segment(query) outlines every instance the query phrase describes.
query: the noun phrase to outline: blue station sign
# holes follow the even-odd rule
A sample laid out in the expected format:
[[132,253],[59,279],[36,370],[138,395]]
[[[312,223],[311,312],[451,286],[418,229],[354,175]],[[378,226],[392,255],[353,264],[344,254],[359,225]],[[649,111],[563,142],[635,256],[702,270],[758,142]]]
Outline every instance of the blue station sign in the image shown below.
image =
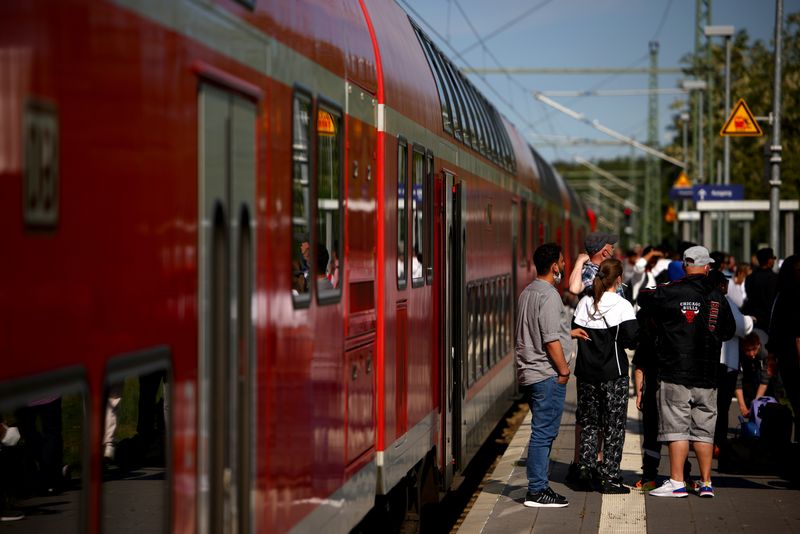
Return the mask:
[[744,200],[744,188],[742,184],[720,185],[715,185],[705,184],[703,185],[696,185],[692,187],[693,197],[694,201],[709,201]]
[[669,198],[675,200],[690,200],[694,198],[694,193],[692,187],[672,187],[669,192]]

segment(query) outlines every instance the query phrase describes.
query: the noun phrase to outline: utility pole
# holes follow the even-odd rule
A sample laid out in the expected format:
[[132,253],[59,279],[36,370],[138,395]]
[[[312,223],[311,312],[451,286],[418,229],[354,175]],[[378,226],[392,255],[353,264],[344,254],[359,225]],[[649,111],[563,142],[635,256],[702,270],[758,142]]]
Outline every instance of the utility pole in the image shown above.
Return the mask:
[[777,256],[781,257],[780,240],[780,209],[779,204],[781,180],[780,167],[781,163],[780,126],[781,76],[783,0],[776,0],[775,39],[774,78],[773,113],[773,126],[770,162],[771,166],[770,189],[770,244]]
[[[731,53],[732,44],[731,40],[735,32],[734,26],[726,25],[728,26],[706,26],[704,32],[709,39],[712,37],[723,37],[725,40],[725,99],[724,103],[725,117],[729,117],[730,113]],[[724,251],[730,251],[730,217],[728,212],[724,212],[722,221],[719,225],[719,247]],[[730,183],[730,136],[724,136],[724,152],[723,161],[722,184],[727,185]],[[712,48],[708,46],[709,51]]]
[[[694,67],[694,71],[695,79],[702,79],[702,73],[706,70],[701,63],[700,55],[703,48],[704,29],[706,25],[710,25],[710,6],[711,0],[696,0]],[[699,154],[703,141],[702,117],[703,109],[702,100],[707,96],[701,92],[696,92],[692,101],[693,133],[694,151]],[[696,183],[704,183],[703,178],[706,174],[703,160],[699,157],[694,170],[697,177]],[[708,176],[711,176],[712,167],[709,167]],[[706,88],[708,88],[708,83],[706,80]]]
[[[644,228],[644,237],[647,242],[654,244],[661,242],[661,212],[660,208],[661,192],[661,185],[660,166],[652,155],[648,155],[646,161],[646,167],[644,189],[644,212],[643,216]],[[658,97],[657,92],[651,91],[648,98],[648,145],[652,147],[658,147]],[[649,42],[650,62],[649,89],[654,89],[658,87],[658,76],[657,72],[659,43],[655,41]]]

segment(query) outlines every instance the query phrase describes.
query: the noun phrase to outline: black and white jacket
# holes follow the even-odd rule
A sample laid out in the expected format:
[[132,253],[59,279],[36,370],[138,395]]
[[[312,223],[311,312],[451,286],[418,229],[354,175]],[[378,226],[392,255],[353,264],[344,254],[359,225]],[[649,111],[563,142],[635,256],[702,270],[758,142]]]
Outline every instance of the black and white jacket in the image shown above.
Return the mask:
[[596,310],[592,295],[584,296],[579,302],[575,310],[572,325],[584,329],[590,337],[590,341],[578,340],[578,353],[575,370],[576,377],[591,382],[605,382],[628,374],[628,359],[624,349],[636,347],[639,331],[639,327],[632,305],[627,300],[612,292],[604,292]]

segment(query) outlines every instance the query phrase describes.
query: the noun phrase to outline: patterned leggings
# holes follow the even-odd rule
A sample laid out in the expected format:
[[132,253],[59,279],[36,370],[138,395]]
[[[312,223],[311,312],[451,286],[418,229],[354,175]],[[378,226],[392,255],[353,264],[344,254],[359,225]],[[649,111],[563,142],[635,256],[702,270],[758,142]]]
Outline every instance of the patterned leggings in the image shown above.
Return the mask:
[[[625,427],[627,411],[628,387],[629,379],[627,375],[609,381],[596,383],[588,382],[579,379],[577,383],[577,400],[580,417],[578,423],[582,425],[580,440],[580,463],[590,468],[596,468],[602,479],[615,479],[620,477],[620,466],[625,436]],[[597,466],[598,436],[601,431],[604,437],[602,463]]]

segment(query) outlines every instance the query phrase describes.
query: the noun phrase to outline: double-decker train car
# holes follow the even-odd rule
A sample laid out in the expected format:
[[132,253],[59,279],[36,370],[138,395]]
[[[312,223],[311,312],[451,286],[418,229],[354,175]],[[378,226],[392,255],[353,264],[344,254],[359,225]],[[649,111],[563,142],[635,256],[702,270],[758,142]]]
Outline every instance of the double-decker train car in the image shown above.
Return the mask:
[[410,510],[425,524],[427,507],[452,486],[508,407],[515,392],[513,335],[516,297],[533,278],[532,250],[545,241],[558,241],[570,263],[589,228],[585,209],[558,175],[395,2],[384,0],[70,0],[33,0],[0,4],[0,242],[5,253],[0,266],[0,429],[18,427],[21,440],[0,450],[0,483],[3,511],[23,506],[22,530],[73,532],[348,532],[372,511],[401,519]]

